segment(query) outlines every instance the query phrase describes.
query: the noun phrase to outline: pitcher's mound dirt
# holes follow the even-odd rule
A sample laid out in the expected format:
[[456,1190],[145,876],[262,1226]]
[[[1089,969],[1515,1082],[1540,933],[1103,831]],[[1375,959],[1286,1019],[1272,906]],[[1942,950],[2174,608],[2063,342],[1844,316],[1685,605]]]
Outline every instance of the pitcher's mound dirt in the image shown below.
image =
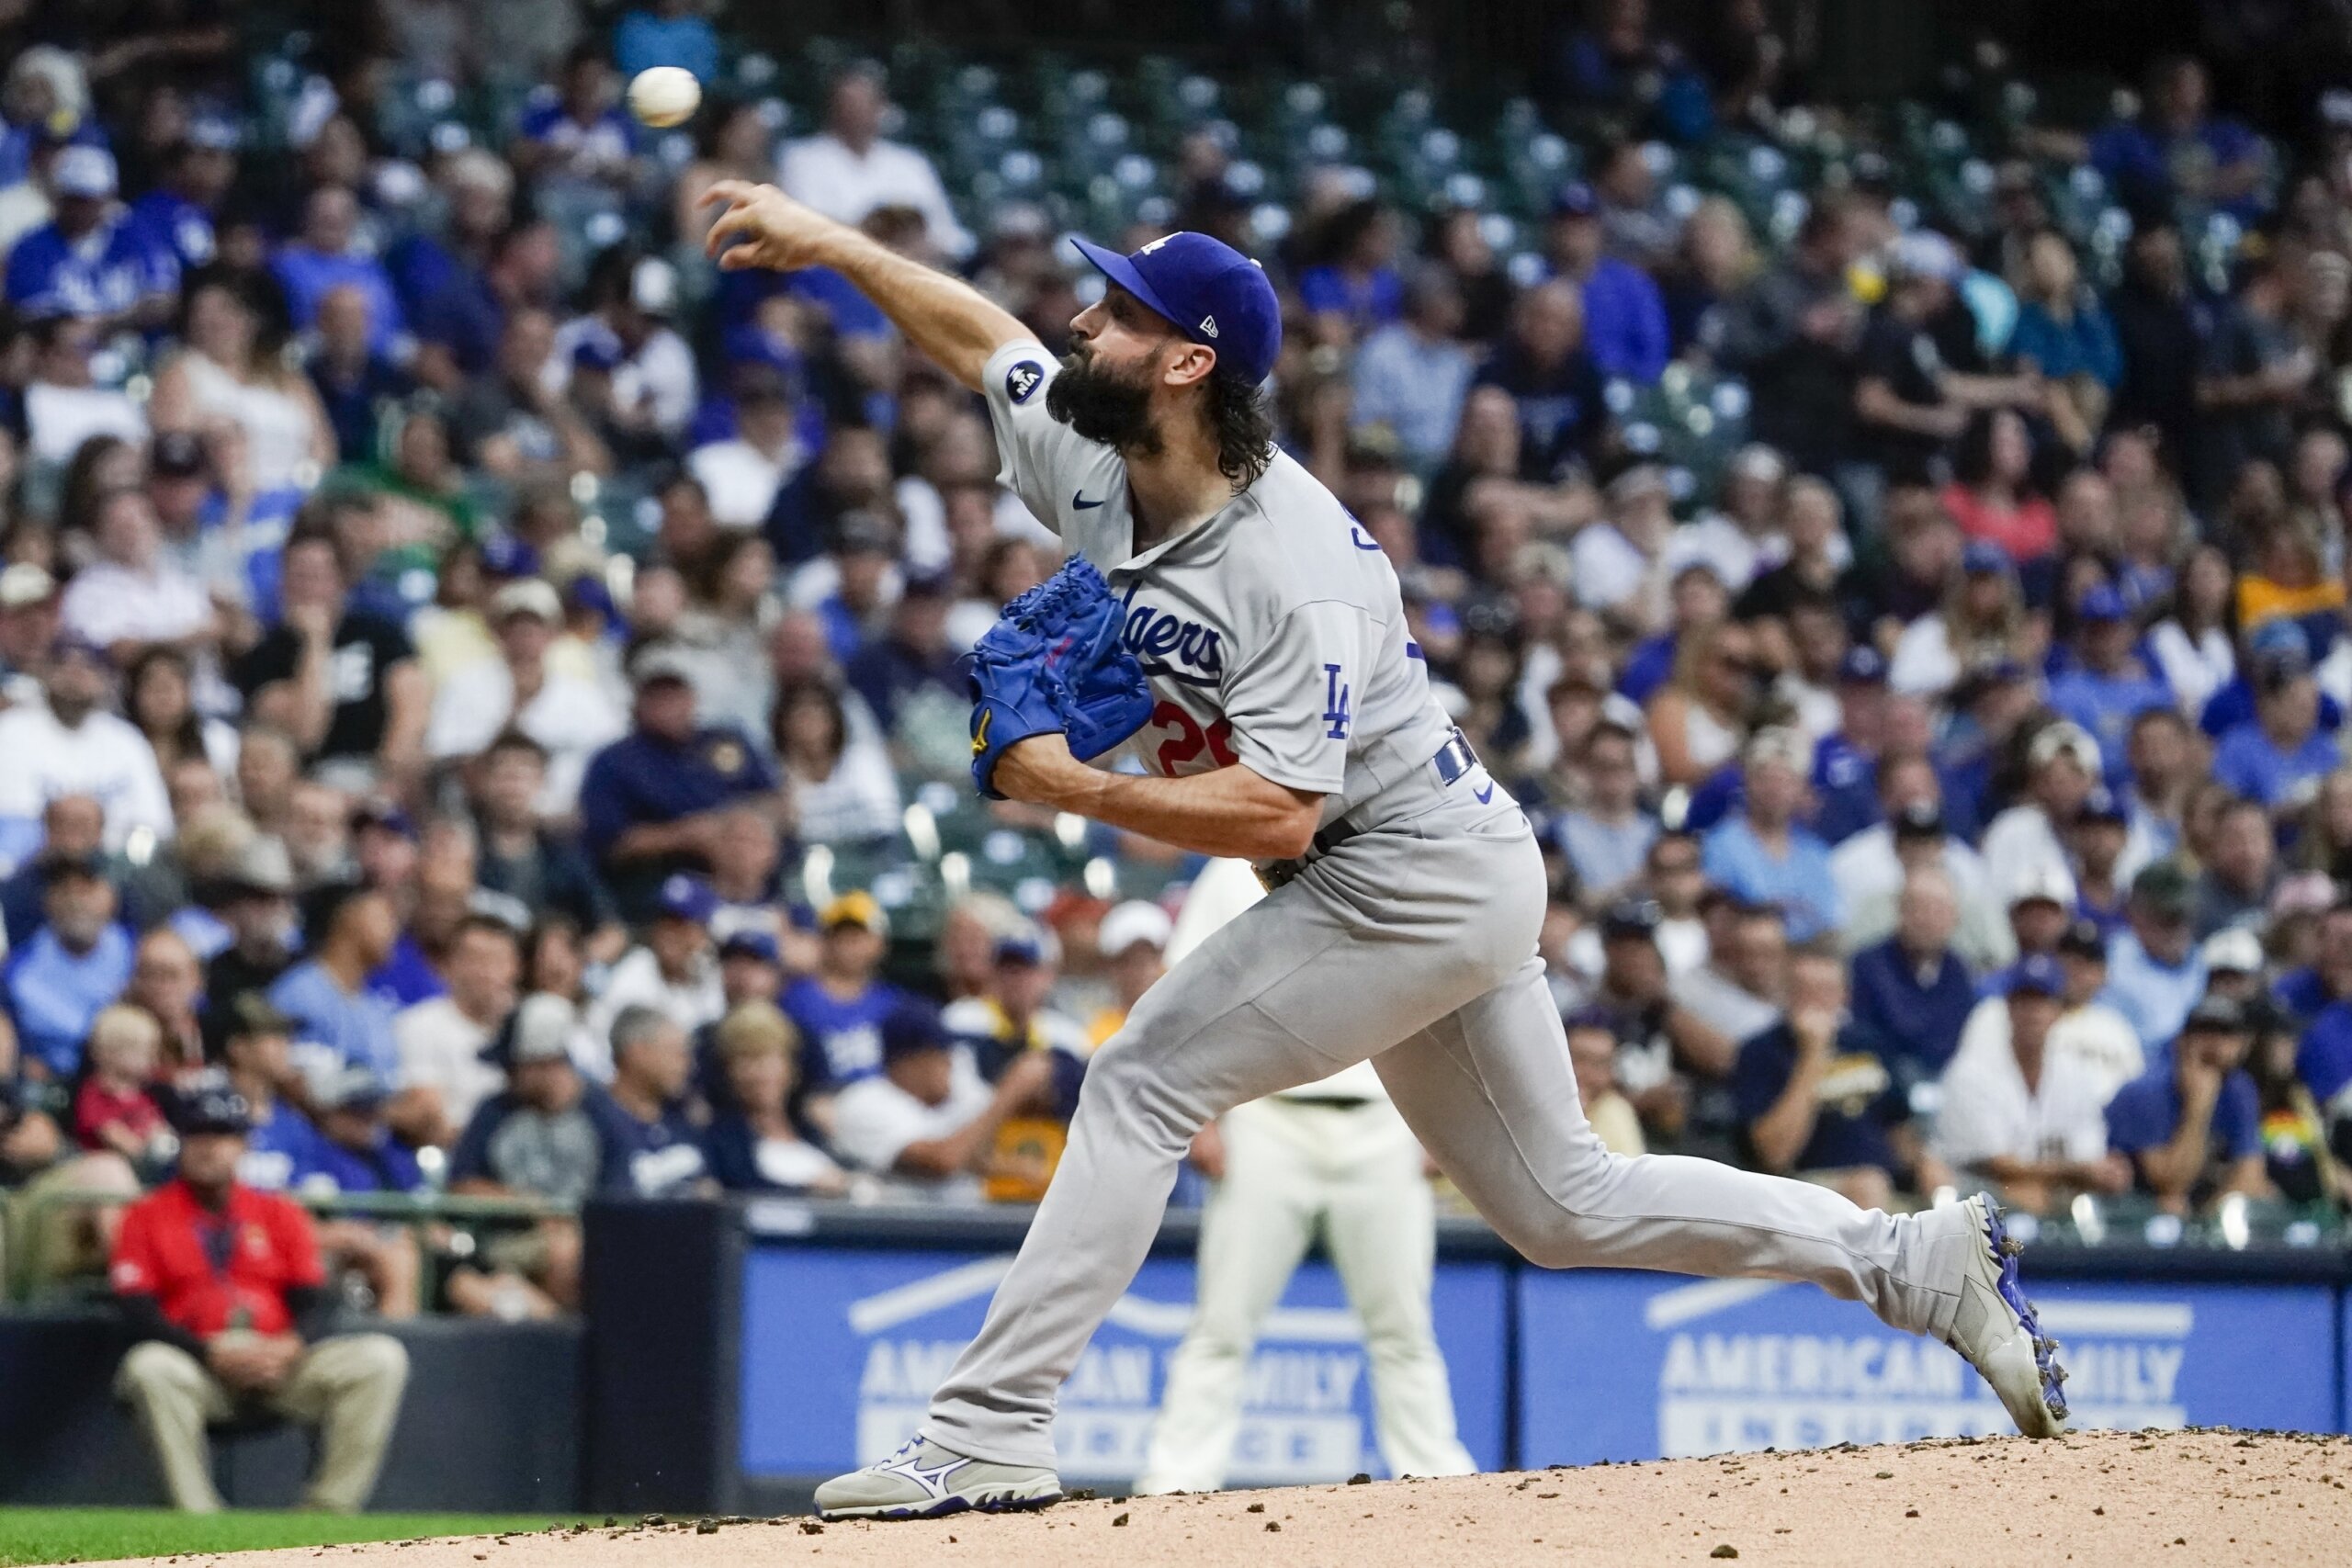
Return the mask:
[[2352,1518],[2352,1438],[2221,1431],[2089,1433],[2038,1443],[2018,1439],[1955,1440],[1499,1474],[1447,1480],[1227,1493],[1209,1496],[1072,1502],[1035,1516],[962,1516],[934,1522],[831,1524],[812,1534],[799,1518],[702,1526],[692,1518],[635,1528],[265,1553],[233,1559],[233,1568],[364,1561],[368,1568],[933,1568],[959,1563],[1044,1568],[1191,1568],[1256,1563],[1344,1568],[1428,1568],[1555,1563],[1625,1565],[1741,1563],[1981,1568],[2049,1564],[2286,1564],[2341,1560]]

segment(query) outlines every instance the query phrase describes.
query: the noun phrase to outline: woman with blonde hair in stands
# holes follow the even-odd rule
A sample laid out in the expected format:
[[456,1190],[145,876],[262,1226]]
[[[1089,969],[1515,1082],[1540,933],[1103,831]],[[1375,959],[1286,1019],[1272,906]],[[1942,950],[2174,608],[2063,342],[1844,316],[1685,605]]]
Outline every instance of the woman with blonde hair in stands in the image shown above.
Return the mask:
[[730,1109],[715,1119],[704,1136],[705,1153],[712,1174],[727,1190],[836,1195],[846,1188],[845,1173],[822,1149],[802,1137],[789,1110],[797,1085],[800,1036],[789,1020],[771,1002],[752,999],[739,1005],[715,1026],[716,1067]]
[[1700,627],[1684,637],[1670,681],[1651,700],[1645,713],[1656,754],[1662,785],[1693,787],[1736,757],[1749,731],[1761,671],[1754,632],[1736,621],[1727,621]]

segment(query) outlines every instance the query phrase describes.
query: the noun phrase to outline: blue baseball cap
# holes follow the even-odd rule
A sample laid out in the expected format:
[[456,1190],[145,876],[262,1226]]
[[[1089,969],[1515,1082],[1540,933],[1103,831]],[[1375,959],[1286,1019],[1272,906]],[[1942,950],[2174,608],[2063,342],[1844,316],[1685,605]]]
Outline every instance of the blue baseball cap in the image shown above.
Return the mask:
[[2309,636],[2299,623],[2291,619],[2281,617],[2264,622],[2250,634],[2248,641],[2249,651],[2257,656],[2291,651],[2308,660],[2311,653]]
[[1273,288],[1259,264],[1212,236],[1184,230],[1153,241],[1126,256],[1074,237],[1071,242],[1087,261],[1193,341],[1216,350],[1219,366],[1256,386],[1270,375],[1281,346],[1280,308]]
[[2037,994],[2052,998],[2062,998],[2064,993],[2064,972],[2054,959],[2044,953],[2031,953],[2019,958],[2010,970],[2005,988],[2005,995]]
[[658,896],[658,908],[662,915],[707,926],[718,907],[718,898],[708,883],[700,877],[682,873],[671,874],[661,886]]
[[2130,615],[2130,609],[2118,591],[2109,584],[2099,582],[2093,585],[2084,593],[2077,606],[2080,616],[2086,623],[2125,621]]
[[726,937],[719,946],[718,953],[722,959],[741,956],[752,958],[769,964],[779,964],[781,960],[780,949],[775,937],[768,931],[756,927],[747,927],[737,931]]
[[1876,685],[1883,684],[1887,677],[1886,661],[1876,649],[1867,644],[1855,644],[1849,649],[1840,663],[1839,677],[1845,683]]
[[882,1055],[886,1061],[919,1052],[946,1048],[949,1040],[937,1011],[926,1004],[911,1001],[900,1004],[885,1016],[878,1026]]
[[1963,570],[1969,573],[2006,573],[2012,570],[2013,564],[2010,557],[2001,547],[1988,540],[1978,539],[1969,542],[1964,550],[1962,560]]

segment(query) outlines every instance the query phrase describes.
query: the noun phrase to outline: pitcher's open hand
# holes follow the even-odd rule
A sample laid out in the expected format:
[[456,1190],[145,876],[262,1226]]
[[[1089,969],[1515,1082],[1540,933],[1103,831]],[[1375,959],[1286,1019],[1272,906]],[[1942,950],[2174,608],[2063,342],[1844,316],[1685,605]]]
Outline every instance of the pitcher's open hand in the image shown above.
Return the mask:
[[736,180],[716,182],[702,197],[698,206],[724,205],[726,209],[712,223],[706,236],[706,251],[724,271],[760,267],[782,271],[823,265],[829,243],[857,231],[796,201],[773,186]]

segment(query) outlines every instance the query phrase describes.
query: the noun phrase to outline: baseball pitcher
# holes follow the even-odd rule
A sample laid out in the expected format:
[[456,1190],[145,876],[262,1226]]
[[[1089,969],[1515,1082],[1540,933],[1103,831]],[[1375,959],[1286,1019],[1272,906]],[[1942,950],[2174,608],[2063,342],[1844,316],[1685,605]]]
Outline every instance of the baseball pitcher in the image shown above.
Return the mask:
[[[980,1331],[935,1394],[922,1430],[889,1460],[825,1483],[815,1499],[826,1517],[911,1517],[1049,1504],[1060,1495],[1051,1427],[1058,1387],[1147,1255],[1182,1157],[1203,1123],[1238,1105],[1370,1059],[1417,1138],[1501,1235],[1534,1263],[1811,1280],[1902,1328],[1940,1337],[1978,1367],[2025,1433],[2053,1435],[2064,1418],[2060,1371],[2018,1282],[2013,1241],[1981,1198],[1914,1216],[1863,1211],[1826,1189],[1689,1158],[1610,1155],[1587,1124],[1535,943],[1547,897],[1540,854],[1526,819],[1446,720],[1408,630],[1392,565],[1326,488],[1275,446],[1261,391],[1281,346],[1277,298],[1256,264],[1207,235],[1179,231],[1127,255],[1078,243],[1109,286],[1071,324],[1074,350],[1057,365],[1017,320],[975,291],[762,186],[721,181],[707,245],[723,268],[831,266],[873,300],[917,348],[989,400],[1007,482],[1080,558],[1009,611],[976,661],[975,777],[984,791],[1084,816],[1202,853],[1252,860],[1274,889],[1156,984],[1091,1063],[1060,1167]],[[1139,717],[1131,744],[1149,777],[1095,769],[1067,737],[1095,746]]]

